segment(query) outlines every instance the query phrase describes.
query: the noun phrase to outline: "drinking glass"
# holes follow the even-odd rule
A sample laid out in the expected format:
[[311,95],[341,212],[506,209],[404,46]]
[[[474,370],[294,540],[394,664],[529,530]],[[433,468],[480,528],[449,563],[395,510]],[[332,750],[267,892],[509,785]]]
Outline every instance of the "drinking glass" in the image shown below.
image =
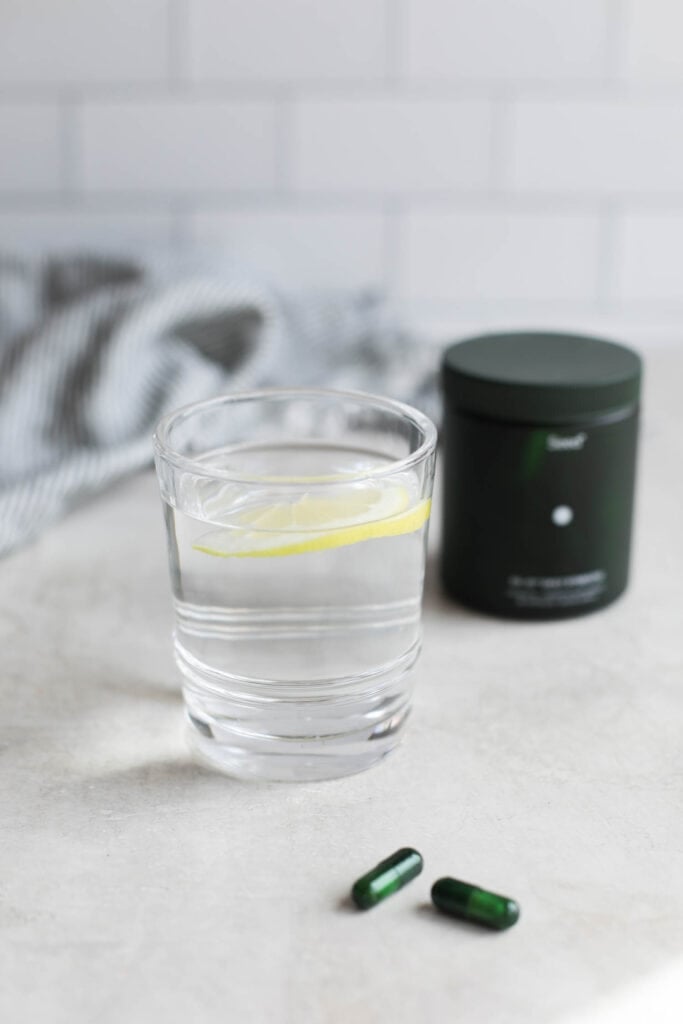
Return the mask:
[[265,390],[224,396],[182,408],[160,421],[154,438],[156,466],[164,508],[175,613],[175,657],[181,673],[191,743],[202,759],[233,776],[275,780],[308,780],[343,776],[369,767],[395,748],[410,710],[414,670],[420,649],[420,619],[436,438],[435,426],[423,414],[399,402],[360,393],[305,389]]

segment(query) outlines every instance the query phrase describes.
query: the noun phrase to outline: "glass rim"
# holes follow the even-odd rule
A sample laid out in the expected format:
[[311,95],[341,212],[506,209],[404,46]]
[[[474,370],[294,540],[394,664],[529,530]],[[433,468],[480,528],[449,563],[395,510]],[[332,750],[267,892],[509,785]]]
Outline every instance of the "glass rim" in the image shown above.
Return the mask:
[[153,434],[154,452],[177,468],[186,470],[196,475],[238,483],[252,484],[264,480],[261,475],[251,477],[217,468],[213,469],[174,449],[168,441],[168,434],[177,421],[197,412],[202,412],[218,406],[268,399],[331,399],[355,401],[362,405],[389,411],[410,421],[422,432],[423,441],[415,451],[380,468],[352,474],[338,481],[302,477],[297,480],[268,479],[269,486],[291,487],[300,482],[309,487],[323,486],[327,487],[393,475],[404,471],[423,461],[436,447],[438,430],[430,418],[407,403],[363,391],[304,387],[271,387],[224,394],[208,399],[190,403],[173,410],[160,419]]

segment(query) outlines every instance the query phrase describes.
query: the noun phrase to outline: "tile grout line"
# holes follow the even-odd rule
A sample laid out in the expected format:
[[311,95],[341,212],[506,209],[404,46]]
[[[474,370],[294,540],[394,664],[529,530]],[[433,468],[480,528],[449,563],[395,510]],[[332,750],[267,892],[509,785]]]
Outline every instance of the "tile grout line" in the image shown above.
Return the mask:
[[274,158],[275,162],[273,188],[278,195],[279,200],[283,201],[289,198],[296,198],[296,191],[294,179],[294,160],[293,129],[296,99],[291,92],[286,92],[275,104],[275,123]]
[[167,72],[172,93],[188,80],[188,54],[187,50],[189,35],[189,11],[186,0],[167,0]]
[[[400,76],[395,79],[367,80],[357,78],[341,79],[279,79],[251,81],[247,79],[222,79],[192,80],[181,67],[185,60],[178,57],[168,62],[172,77],[155,81],[64,82],[60,87],[67,89],[88,89],[88,103],[149,101],[175,102],[179,94],[178,86],[182,85],[182,98],[193,103],[268,101],[287,90],[304,98],[333,102],[349,99],[395,98],[399,101],[456,102],[497,99],[503,96],[522,102],[556,101],[599,102],[611,96],[656,103],[683,98],[683,78],[669,81],[645,80],[637,81],[637,92],[631,93],[620,88],[623,83],[605,79],[543,80],[522,81],[513,78],[409,79]],[[10,104],[51,103],[57,83],[35,81],[20,83],[4,82],[0,88],[0,102]],[[606,91],[606,86],[617,84],[620,89]]]
[[617,239],[618,207],[615,201],[607,201],[602,206],[599,229],[596,292],[596,308],[602,312],[607,312],[614,303],[615,291]]
[[[284,192],[282,187],[189,189],[177,191],[172,189],[94,189],[85,195],[79,174],[75,174],[73,191],[94,203],[106,204],[114,210],[126,205],[162,208],[175,201],[193,203],[206,207],[225,205],[253,207],[274,207],[284,198],[294,208],[357,212],[381,207],[384,202],[408,203],[421,208],[422,212],[464,214],[510,213],[532,217],[556,214],[565,217],[599,214],[611,198],[602,191],[574,194],[560,191],[538,192],[514,191],[508,187],[494,193],[487,187],[426,191],[413,190],[392,194],[374,190],[299,190],[292,187]],[[667,192],[634,191],[621,193],[613,203],[628,203],[630,208],[646,213],[680,215],[683,211],[683,191]],[[58,186],[53,189],[0,188],[0,206],[42,205],[52,202],[67,190]]]
[[382,205],[382,272],[383,288],[391,303],[395,305],[399,300],[401,281],[401,255],[400,251],[403,233],[404,205],[397,197],[385,198]]
[[620,83],[624,60],[625,43],[628,17],[623,0],[606,0],[606,32],[604,45],[605,49],[605,83],[615,85]]
[[488,159],[490,161],[488,187],[492,197],[499,199],[504,197],[507,184],[508,168],[511,160],[512,144],[512,104],[507,96],[502,95],[497,98],[491,100],[491,121],[490,130],[491,134]]
[[60,99],[61,122],[60,127],[61,167],[62,184],[61,193],[64,199],[71,204],[77,200],[82,201],[83,196],[82,165],[82,143],[81,102],[79,96],[69,92],[63,95]]
[[406,14],[404,0],[385,0],[383,16],[384,26],[384,59],[385,63],[384,72],[384,82],[388,85],[395,85],[402,79],[403,63],[403,49],[405,22]]

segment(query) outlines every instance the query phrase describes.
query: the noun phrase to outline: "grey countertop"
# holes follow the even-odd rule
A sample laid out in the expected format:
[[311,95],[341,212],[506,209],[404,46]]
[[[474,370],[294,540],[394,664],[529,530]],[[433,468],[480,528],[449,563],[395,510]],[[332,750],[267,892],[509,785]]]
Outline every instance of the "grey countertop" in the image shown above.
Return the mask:
[[[426,596],[424,647],[413,719],[401,750],[377,768],[349,779],[308,785],[260,785],[235,782],[192,764],[183,742],[179,693],[169,643],[171,613],[161,516],[154,477],[147,473],[101,496],[0,565],[1,680],[0,1017],[25,1024],[155,1023],[342,1024],[425,1022],[468,1024],[541,1024],[609,1019],[615,1005],[635,1006],[634,986],[683,975],[683,409],[679,396],[683,357],[665,352],[649,357],[639,490],[635,574],[628,596],[601,614],[554,624],[512,624],[465,613],[440,597],[432,563]],[[428,906],[431,880],[450,873],[516,897],[524,909],[518,926],[494,935],[438,916]],[[345,898],[353,878],[401,845],[414,845],[425,855],[424,875],[386,903],[365,915],[351,910]],[[683,986],[677,986],[677,1019],[683,1018]]]

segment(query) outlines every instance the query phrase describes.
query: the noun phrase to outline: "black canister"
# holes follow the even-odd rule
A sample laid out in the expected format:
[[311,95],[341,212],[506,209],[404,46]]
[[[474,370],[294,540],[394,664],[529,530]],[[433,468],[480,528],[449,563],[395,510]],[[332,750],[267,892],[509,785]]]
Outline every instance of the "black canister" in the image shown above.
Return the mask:
[[486,335],[456,344],[446,351],[443,364],[445,407],[443,437],[444,459],[444,515],[442,549],[442,574],[446,591],[466,605],[500,616],[528,619],[550,619],[578,615],[606,606],[624,591],[628,580],[642,363],[637,353],[621,345],[584,336],[542,332]]

